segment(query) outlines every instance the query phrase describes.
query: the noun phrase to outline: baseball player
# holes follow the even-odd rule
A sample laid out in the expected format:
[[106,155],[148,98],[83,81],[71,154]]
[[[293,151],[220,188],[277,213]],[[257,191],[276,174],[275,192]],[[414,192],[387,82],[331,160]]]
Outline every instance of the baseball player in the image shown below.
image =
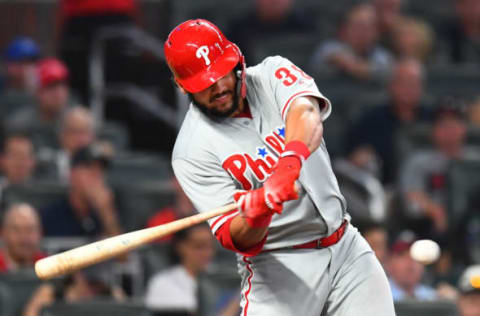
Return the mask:
[[182,187],[199,211],[206,211],[238,200],[239,209],[208,221],[213,233],[223,246],[237,253],[242,282],[241,315],[297,315],[308,316],[331,315],[394,315],[391,293],[384,272],[367,243],[349,222],[346,205],[333,173],[323,137],[323,122],[331,112],[331,102],[320,93],[312,78],[286,59],[279,56],[269,57],[257,66],[246,68],[243,55],[237,46],[226,39],[220,30],[209,21],[198,19],[183,22],[169,34],[164,47],[166,60],[180,89],[190,97],[191,104],[177,138],[172,157],[173,169]]

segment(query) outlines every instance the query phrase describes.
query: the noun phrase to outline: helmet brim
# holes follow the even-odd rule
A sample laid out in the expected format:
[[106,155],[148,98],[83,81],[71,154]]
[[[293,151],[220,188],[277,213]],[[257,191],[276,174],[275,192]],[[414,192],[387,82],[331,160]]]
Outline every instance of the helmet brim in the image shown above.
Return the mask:
[[230,45],[225,51],[221,58],[219,58],[213,63],[205,70],[193,76],[186,78],[182,79],[177,77],[176,79],[179,84],[187,91],[191,93],[196,93],[206,89],[233,70],[240,60],[239,52],[235,49],[234,45]]

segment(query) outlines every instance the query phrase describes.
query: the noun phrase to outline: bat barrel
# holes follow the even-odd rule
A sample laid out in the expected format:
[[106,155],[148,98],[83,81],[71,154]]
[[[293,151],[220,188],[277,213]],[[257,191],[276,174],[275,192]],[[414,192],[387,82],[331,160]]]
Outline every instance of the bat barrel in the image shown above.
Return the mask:
[[198,214],[169,223],[124,234],[112,237],[79,247],[39,260],[35,265],[35,271],[38,277],[42,279],[48,279],[72,272],[97,263],[120,255],[165,236],[186,228],[197,224],[214,217],[232,211],[238,207],[235,202],[228,205],[203,213]]
[[37,261],[35,265],[35,271],[38,277],[42,279],[48,279],[68,273],[120,255],[140,246],[144,240],[146,236],[139,235],[146,235],[144,230],[113,237],[90,244],[69,250]]

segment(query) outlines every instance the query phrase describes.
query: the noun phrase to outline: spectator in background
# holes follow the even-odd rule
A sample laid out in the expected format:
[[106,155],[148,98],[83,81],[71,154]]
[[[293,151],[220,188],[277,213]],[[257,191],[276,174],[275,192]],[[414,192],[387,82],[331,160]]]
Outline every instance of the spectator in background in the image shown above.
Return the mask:
[[441,242],[448,228],[447,205],[447,174],[450,161],[454,159],[473,158],[479,158],[480,154],[475,150],[466,146],[466,124],[465,119],[461,111],[452,104],[440,105],[434,114],[434,121],[431,133],[433,148],[419,150],[411,155],[402,168],[400,174],[400,189],[406,201],[406,216],[411,222],[412,228],[423,238],[436,239]]
[[480,128],[480,95],[473,100],[468,107],[468,117],[471,125],[476,128]]
[[[179,184],[176,178],[173,175],[170,181],[172,186],[174,190],[175,197],[174,204],[163,208],[159,210],[147,220],[147,227],[152,227],[168,223],[184,217],[191,216],[196,212],[190,200],[186,195]],[[160,241],[171,241],[172,234],[161,239]]]
[[113,267],[105,265],[98,265],[73,273],[62,279],[59,279],[49,283],[45,283],[36,289],[28,303],[26,304],[22,316],[38,316],[42,314],[41,310],[45,307],[49,306],[57,302],[70,303],[84,302],[90,300],[106,299],[108,300],[123,301],[125,298],[125,293],[117,286],[113,285],[110,276],[111,273],[105,269]]
[[[475,263],[480,263],[480,195],[478,194],[480,191],[480,187],[478,187],[472,189],[468,197],[465,209],[462,214],[456,214],[458,218],[455,218],[456,226],[452,228],[452,232],[450,242],[454,261],[461,265],[469,265]],[[458,245],[462,245],[462,247],[458,247]]]
[[31,38],[25,37],[17,37],[6,48],[4,54],[4,59],[6,74],[6,85],[0,95],[0,119],[2,120],[14,111],[26,106],[32,106],[34,102],[33,96],[37,82],[36,63],[40,56],[40,50],[36,43]]
[[[81,1],[75,0],[61,0],[59,3],[59,11],[60,21],[59,25],[60,39],[60,57],[65,61],[72,73],[71,80],[72,89],[78,94],[82,103],[86,104],[89,102],[88,87],[89,78],[88,63],[88,58],[94,38],[102,28],[107,27],[134,25],[134,20],[137,15],[137,0],[85,0]],[[107,69],[110,66],[107,58]]]
[[40,211],[44,230],[46,236],[86,236],[90,237],[109,236],[117,235],[121,231],[117,217],[114,201],[114,196],[112,191],[105,182],[105,171],[111,158],[111,153],[106,152],[105,148],[92,143],[92,145],[79,149],[72,157],[70,175],[69,195]]
[[29,182],[32,177],[36,163],[34,149],[30,139],[26,135],[20,134],[12,134],[7,135],[3,143],[0,159],[0,164],[3,176],[0,180],[0,202],[2,199],[2,193],[7,187],[13,184],[21,184]]
[[376,12],[377,18],[377,23],[379,34],[381,44],[388,49],[393,50],[392,38],[397,24],[402,17],[403,0],[374,0],[373,3]]
[[374,252],[381,264],[385,267],[388,257],[388,234],[386,229],[383,225],[378,222],[372,221],[358,221],[354,223],[358,227],[360,232],[365,239],[368,243]]
[[367,145],[356,147],[348,153],[347,157],[334,160],[333,166],[340,187],[349,207],[349,212],[352,217],[352,221],[363,220],[369,220],[384,221],[386,214],[386,197],[381,183],[378,178],[379,164],[378,159],[372,147]]
[[51,148],[43,148],[39,153],[39,163],[44,165],[38,167],[45,169],[52,169],[42,171],[47,177],[51,177],[65,183],[69,180],[71,158],[76,151],[92,143],[95,139],[95,134],[94,121],[90,111],[84,107],[76,106],[68,109],[64,114],[61,121],[58,136],[60,146],[59,150]]
[[187,310],[191,312],[196,312],[199,308],[197,299],[198,279],[199,275],[206,270],[214,255],[214,240],[211,234],[210,228],[207,224],[203,223],[198,225],[182,230],[174,235],[172,246],[177,258],[178,264],[164,271],[157,273],[149,280],[146,292],[145,303],[148,307],[153,309],[182,310]]
[[446,62],[455,64],[464,63],[480,63],[480,2],[477,0],[454,0],[456,17],[449,23],[445,23],[445,29],[442,36],[446,41],[444,49],[446,54]]
[[241,47],[247,63],[261,62],[265,56],[257,56],[255,45],[263,38],[277,36],[281,36],[285,34],[308,33],[314,31],[314,26],[311,20],[303,13],[295,10],[294,6],[295,0],[254,0],[254,11],[232,23],[229,27],[228,38]]
[[36,92],[36,106],[23,109],[13,114],[6,123],[7,130],[12,131],[21,131],[28,132],[33,138],[33,142],[40,147],[43,145],[52,146],[56,143],[55,136],[55,130],[58,125],[62,115],[68,106],[69,96],[68,78],[69,74],[68,70],[60,60],[53,58],[48,58],[40,61],[38,67],[39,86]]
[[375,11],[372,5],[368,4],[360,4],[351,8],[342,19],[339,26],[338,35],[338,39],[328,41],[320,45],[314,52],[310,65],[310,70],[316,73],[320,73],[324,72],[331,73],[340,73],[348,77],[364,80],[377,79],[384,79],[389,73],[392,61],[391,55],[385,49],[378,45],[378,38],[377,19]]
[[46,256],[39,248],[42,236],[41,226],[39,218],[35,210],[29,204],[14,204],[3,215],[1,236],[3,241],[3,246],[0,250],[0,273],[4,273],[11,272],[23,269],[31,269],[36,261]]
[[3,144],[0,163],[1,161],[2,172],[4,176],[1,183],[7,185],[12,184],[25,183],[31,179],[35,165],[35,155],[33,146],[28,136],[21,134],[11,134],[6,136]]
[[428,301],[435,300],[437,297],[435,290],[428,286],[421,283],[421,280],[424,273],[424,268],[422,264],[414,260],[410,254],[410,247],[415,240],[415,236],[410,231],[403,231],[391,247],[391,254],[388,260],[387,271],[394,301],[400,301],[412,299],[422,301]]
[[398,20],[393,29],[392,35],[393,41],[393,49],[398,59],[415,59],[425,64],[431,60],[431,54],[434,42],[434,36],[432,28],[426,23],[418,19],[405,17]]
[[460,294],[457,303],[458,308],[459,312],[459,316],[480,316],[480,265],[474,265],[467,268],[462,275],[459,282],[459,286]]
[[382,167],[381,178],[383,183],[390,186],[395,180],[398,163],[395,158],[395,139],[396,135],[402,128],[418,122],[426,121],[430,118],[430,114],[426,107],[422,106],[424,71],[422,65],[417,61],[409,59],[397,62],[393,70],[388,89],[389,93],[389,100],[387,105],[377,106],[368,111],[353,124],[349,133],[349,145],[353,148],[366,145],[371,145],[381,160]]

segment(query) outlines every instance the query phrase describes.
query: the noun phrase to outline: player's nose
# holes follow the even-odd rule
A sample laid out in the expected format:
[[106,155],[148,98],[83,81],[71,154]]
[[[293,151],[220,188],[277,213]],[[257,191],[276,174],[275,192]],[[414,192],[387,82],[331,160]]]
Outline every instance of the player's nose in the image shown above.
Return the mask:
[[212,86],[212,94],[218,94],[223,93],[223,92],[228,90],[227,81],[225,78],[221,78],[215,82]]

